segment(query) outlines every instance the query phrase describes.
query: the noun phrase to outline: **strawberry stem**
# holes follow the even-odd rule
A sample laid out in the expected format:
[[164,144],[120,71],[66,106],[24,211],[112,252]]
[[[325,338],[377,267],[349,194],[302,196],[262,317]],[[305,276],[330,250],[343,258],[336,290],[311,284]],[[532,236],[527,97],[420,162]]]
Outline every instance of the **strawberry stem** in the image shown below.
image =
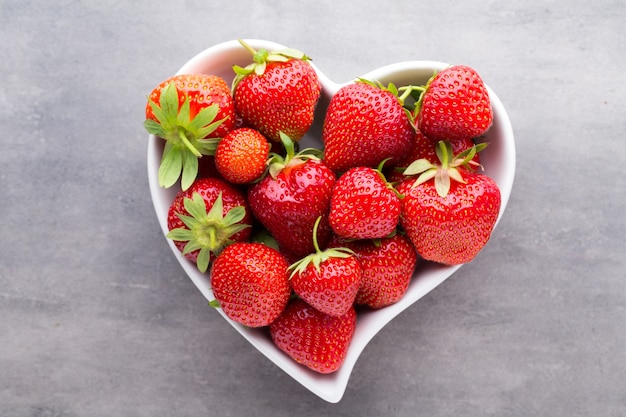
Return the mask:
[[313,229],[313,243],[316,254],[321,252],[317,239],[317,233],[320,221],[321,221],[321,216],[317,218]]
[[179,129],[179,137],[183,143],[192,153],[194,155],[197,157],[201,157],[203,155],[196,149],[198,148],[194,147],[187,137],[185,132],[181,129]]
[[412,95],[412,93],[417,92],[423,93],[426,89],[422,86],[416,86],[411,85],[407,86],[399,87],[398,91],[402,93],[398,98],[402,104],[403,105],[408,97]]
[[[254,56],[256,55],[257,51],[244,41],[242,39],[238,39],[239,43]],[[255,59],[254,60],[256,62],[260,62]]]
[[320,215],[316,220],[313,230],[313,241],[315,252],[297,261],[289,266],[288,270],[292,270],[290,277],[292,277],[296,274],[303,273],[310,264],[314,264],[313,265],[319,273],[321,263],[331,258],[347,258],[355,254],[353,250],[344,247],[334,248],[328,248],[322,251],[317,241],[317,231],[322,218]]

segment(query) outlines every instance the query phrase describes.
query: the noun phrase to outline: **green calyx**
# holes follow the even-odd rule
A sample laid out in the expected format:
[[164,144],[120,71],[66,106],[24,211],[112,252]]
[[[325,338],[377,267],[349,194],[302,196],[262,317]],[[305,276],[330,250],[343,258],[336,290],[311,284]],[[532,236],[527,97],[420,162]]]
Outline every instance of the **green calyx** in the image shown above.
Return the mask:
[[200,110],[192,119],[190,115],[190,104],[188,96],[179,108],[179,100],[176,86],[173,81],[162,90],[158,104],[150,99],[149,104],[157,120],[146,119],[144,126],[148,132],[165,140],[166,144],[159,167],[158,174],[159,186],[168,188],[175,184],[182,175],[181,188],[186,191],[196,178],[198,170],[198,159],[203,155],[213,155],[220,139],[216,138],[204,139],[214,131],[227,119],[215,120],[219,111],[219,106],[215,103]]
[[211,254],[216,255],[220,253],[223,248],[233,243],[232,236],[250,226],[241,222],[245,216],[246,212],[243,206],[232,207],[224,216],[222,193],[220,192],[211,209],[207,212],[204,200],[199,193],[194,193],[192,198],[184,198],[184,207],[190,215],[177,214],[187,228],[174,228],[166,236],[173,240],[187,242],[183,250],[183,255],[199,250],[197,261],[197,267],[202,272],[206,272],[211,258]]
[[252,54],[252,63],[245,67],[234,65],[233,70],[236,75],[232,84],[232,91],[234,91],[238,83],[245,77],[250,74],[262,75],[265,71],[268,63],[275,62],[286,62],[292,59],[310,60],[311,58],[307,56],[302,52],[298,50],[290,48],[286,48],[274,51],[269,51],[265,49],[259,49],[258,51],[239,38],[239,43]]
[[436,148],[436,153],[441,165],[434,164],[426,159],[419,159],[410,164],[404,171],[404,175],[419,175],[413,186],[414,187],[434,179],[435,188],[439,196],[444,197],[448,195],[452,181],[456,181],[462,183],[466,183],[458,168],[464,167],[468,169],[472,169],[478,164],[472,160],[476,154],[487,147],[487,143],[481,143],[473,146],[454,156],[451,144],[447,141],[439,141]]
[[323,251],[320,249],[317,240],[317,231],[322,217],[318,217],[316,220],[313,231],[313,241],[315,252],[297,261],[289,266],[288,270],[291,270],[290,278],[297,274],[303,273],[311,263],[319,273],[321,264],[331,258],[347,258],[354,255],[354,253],[351,249],[343,247],[335,248],[328,248]]
[[307,148],[300,151],[296,154],[295,143],[290,137],[282,132],[278,132],[285,151],[285,156],[277,153],[271,153],[267,161],[267,172],[272,178],[276,178],[283,170],[303,163],[309,160],[317,160],[322,159],[322,151],[314,148]]

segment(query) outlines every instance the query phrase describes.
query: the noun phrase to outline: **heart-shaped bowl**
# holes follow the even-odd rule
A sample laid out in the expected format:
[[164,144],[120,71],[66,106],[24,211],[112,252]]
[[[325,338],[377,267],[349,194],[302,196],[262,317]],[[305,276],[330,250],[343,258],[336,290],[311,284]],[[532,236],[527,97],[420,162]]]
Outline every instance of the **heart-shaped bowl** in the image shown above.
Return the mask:
[[[422,261],[417,268],[405,296],[398,302],[382,309],[359,312],[356,330],[342,367],[334,373],[325,375],[319,374],[295,362],[273,344],[266,329],[248,328],[232,321],[219,309],[216,310],[250,343],[277,366],[317,396],[331,403],[339,402],[344,394],[353,368],[360,354],[371,339],[390,321],[453,274],[462,265],[446,266]],[[513,185],[516,161],[513,130],[507,112],[496,94],[487,86],[494,113],[494,123],[483,140],[490,144],[481,154],[481,161],[487,174],[495,180],[501,191],[502,202],[498,220],[502,217]],[[251,55],[238,41],[234,40],[215,45],[201,52],[183,65],[177,74],[202,73],[220,76],[230,83],[234,79],[233,65],[245,66],[251,62]],[[450,64],[433,61],[406,61],[382,67],[359,76],[366,79],[379,81],[383,83],[394,82],[396,86],[425,84],[435,71],[441,70]],[[164,145],[162,140],[151,135],[148,142],[147,164],[150,192],[159,222],[164,234],[168,234],[167,221],[168,209],[179,188],[174,187],[167,189],[159,187],[157,173]],[[342,84],[333,82],[314,66],[322,85],[322,96],[319,101],[313,126],[301,141],[303,147],[313,146],[321,147],[321,134],[323,121],[330,98],[344,85],[353,81]],[[183,257],[172,241],[167,239],[172,252],[194,284],[209,302],[214,299],[211,289],[209,275],[200,273],[194,264]],[[247,39],[247,43],[254,48],[272,50],[281,49],[286,47],[270,41]]]

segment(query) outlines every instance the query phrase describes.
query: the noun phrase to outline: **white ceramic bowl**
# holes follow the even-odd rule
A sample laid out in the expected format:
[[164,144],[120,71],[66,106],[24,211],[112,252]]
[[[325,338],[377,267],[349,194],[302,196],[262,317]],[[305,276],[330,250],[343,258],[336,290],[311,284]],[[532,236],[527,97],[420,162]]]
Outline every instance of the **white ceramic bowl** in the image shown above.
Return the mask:
[[[459,266],[443,266],[424,262],[416,271],[405,296],[397,303],[379,310],[366,312],[359,315],[355,334],[344,363],[338,372],[327,375],[318,374],[296,363],[277,348],[264,331],[244,327],[228,319],[221,310],[217,310],[235,329],[257,349],[294,379],[312,392],[328,402],[339,402],[344,394],[351,373],[360,354],[371,339],[391,320],[441,283],[461,267]],[[511,192],[515,170],[515,155],[514,136],[507,112],[496,94],[488,88],[494,112],[494,122],[485,139],[491,144],[480,156],[485,169],[485,173],[492,177],[500,187],[502,199],[499,221],[504,211]],[[244,66],[250,62],[251,56],[237,41],[233,40],[210,47],[191,59],[177,73],[205,73],[221,76],[230,84],[234,76],[232,69],[233,64]],[[406,61],[385,66],[364,74],[354,74],[363,78],[380,81],[385,84],[392,81],[398,86],[410,84],[417,85],[423,84],[432,76],[433,71],[445,68],[449,64],[433,61]],[[167,214],[170,203],[179,189],[175,187],[164,189],[158,186],[157,172],[163,148],[162,140],[149,136],[147,162],[150,190],[157,216],[163,232],[167,234]],[[319,103],[314,124],[302,141],[303,146],[321,146],[321,131],[324,114],[330,98],[343,84],[333,82],[314,66],[322,82],[322,96]],[[192,281],[208,300],[214,300],[210,287],[209,275],[198,272],[194,264],[183,258],[172,242],[168,239],[171,250]],[[271,50],[285,48],[273,42],[252,39],[245,41],[255,49],[264,48]]]

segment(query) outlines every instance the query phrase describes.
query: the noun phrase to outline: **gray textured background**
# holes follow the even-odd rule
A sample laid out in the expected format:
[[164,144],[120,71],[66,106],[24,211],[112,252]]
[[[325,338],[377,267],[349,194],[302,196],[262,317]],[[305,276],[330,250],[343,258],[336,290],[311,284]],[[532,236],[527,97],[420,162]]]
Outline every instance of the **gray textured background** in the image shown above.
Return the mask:
[[[622,1],[409,1],[238,1],[0,0],[0,416],[321,416],[626,416],[626,314],[624,165],[626,161],[626,62],[624,58],[626,7]],[[172,74],[187,60],[210,45],[241,37],[268,39],[306,51],[332,80],[345,81],[381,65],[415,58],[473,65],[499,96],[510,113],[517,140],[517,175],[508,209],[493,238],[478,258],[393,321],[367,346],[355,368],[343,401],[331,405],[310,393],[258,353],[209,307],[169,251],[151,204],[146,173],[147,136],[142,127],[145,98],[154,85]]]

